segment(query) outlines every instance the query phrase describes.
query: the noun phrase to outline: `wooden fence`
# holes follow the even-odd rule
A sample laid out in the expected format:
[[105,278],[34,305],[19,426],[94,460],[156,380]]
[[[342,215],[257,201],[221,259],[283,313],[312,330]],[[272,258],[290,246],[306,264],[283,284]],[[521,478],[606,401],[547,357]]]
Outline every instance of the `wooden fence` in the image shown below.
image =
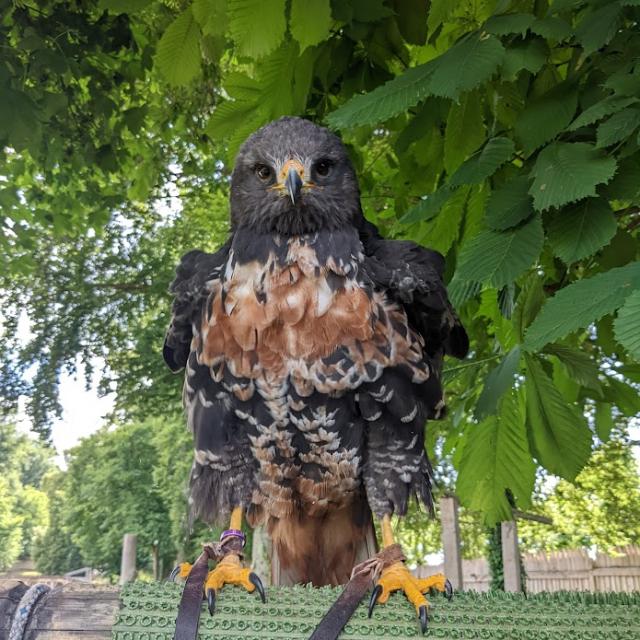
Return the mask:
[[[566,550],[545,554],[523,554],[523,562],[526,574],[526,590],[530,593],[549,591],[635,592],[640,592],[640,546],[626,546],[618,549],[613,555],[599,554],[593,559],[584,550]],[[490,578],[487,560],[482,558],[462,561],[463,589],[483,592],[489,589]],[[424,567],[418,567],[416,573],[422,577],[443,571],[443,565]]]

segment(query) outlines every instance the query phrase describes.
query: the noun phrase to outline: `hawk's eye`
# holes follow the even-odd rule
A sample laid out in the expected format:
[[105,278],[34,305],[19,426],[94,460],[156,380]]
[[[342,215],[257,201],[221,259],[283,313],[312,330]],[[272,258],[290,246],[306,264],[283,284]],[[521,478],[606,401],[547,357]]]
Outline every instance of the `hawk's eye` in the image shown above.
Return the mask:
[[262,164],[255,165],[255,171],[257,175],[261,180],[265,181],[269,179],[272,175],[271,168],[266,165]]
[[333,164],[332,160],[326,159],[321,159],[314,166],[316,173],[320,176],[324,177],[328,176],[331,171]]

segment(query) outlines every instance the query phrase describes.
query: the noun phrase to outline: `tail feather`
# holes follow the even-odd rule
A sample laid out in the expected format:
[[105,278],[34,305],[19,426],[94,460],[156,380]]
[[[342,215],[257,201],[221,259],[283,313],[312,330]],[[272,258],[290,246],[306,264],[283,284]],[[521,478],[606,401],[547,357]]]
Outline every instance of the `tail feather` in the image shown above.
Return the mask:
[[294,515],[289,518],[273,518],[269,521],[267,529],[273,543],[272,568],[272,581],[274,585],[286,586],[311,583],[315,586],[338,585],[348,582],[353,567],[376,553],[377,549],[372,517],[366,501],[363,497],[346,507],[329,511],[321,516]]

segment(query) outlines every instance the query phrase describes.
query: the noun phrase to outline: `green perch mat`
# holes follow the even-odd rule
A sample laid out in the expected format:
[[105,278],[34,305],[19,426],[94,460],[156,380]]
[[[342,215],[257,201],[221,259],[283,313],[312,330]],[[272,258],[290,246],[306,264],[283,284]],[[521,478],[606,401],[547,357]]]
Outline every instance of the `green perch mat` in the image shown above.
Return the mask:
[[[629,594],[623,593],[559,593],[525,596],[520,594],[463,592],[456,594],[450,603],[440,595],[431,595],[430,623],[427,637],[451,639],[578,640],[640,640],[640,593]],[[227,586],[218,595],[215,615],[211,617],[203,603],[198,638],[222,640],[253,639],[303,640],[309,637],[316,625],[340,593],[340,588],[270,587],[267,592],[267,603],[263,605],[256,594],[249,594],[238,587]],[[121,593],[121,606],[113,632],[113,640],[172,640],[182,585],[170,583],[133,583],[124,587]],[[376,606],[372,620],[367,618],[366,597],[342,633],[340,637],[361,640],[379,638],[416,638],[421,636],[415,610],[401,594],[393,594],[388,604]]]

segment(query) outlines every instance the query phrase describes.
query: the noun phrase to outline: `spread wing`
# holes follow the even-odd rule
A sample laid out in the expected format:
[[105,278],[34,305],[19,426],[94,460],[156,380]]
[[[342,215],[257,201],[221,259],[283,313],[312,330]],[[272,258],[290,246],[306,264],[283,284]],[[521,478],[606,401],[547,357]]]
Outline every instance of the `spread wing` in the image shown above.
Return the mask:
[[165,337],[163,356],[166,363],[172,371],[176,372],[185,367],[189,356],[194,324],[200,317],[202,306],[208,295],[206,283],[211,280],[217,278],[227,259],[229,252],[230,245],[229,241],[213,254],[197,250],[191,251],[183,256],[176,270],[176,276],[170,287],[170,291],[174,297],[171,321]]
[[367,271],[376,286],[384,290],[404,306],[411,327],[424,337],[427,355],[436,359],[444,354],[464,359],[469,349],[468,336],[448,298],[444,280],[445,261],[441,254],[410,241],[390,240],[383,239],[373,224],[366,221],[361,231],[361,238],[367,259],[366,264]]

